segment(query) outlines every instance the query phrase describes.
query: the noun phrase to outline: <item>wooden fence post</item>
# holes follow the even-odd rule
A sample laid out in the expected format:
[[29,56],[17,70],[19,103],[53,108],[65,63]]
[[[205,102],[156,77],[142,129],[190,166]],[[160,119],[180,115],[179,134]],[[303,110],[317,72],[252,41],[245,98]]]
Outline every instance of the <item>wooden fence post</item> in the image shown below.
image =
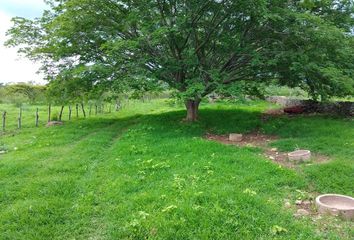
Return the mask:
[[71,106],[69,104],[69,113],[68,118],[69,116],[69,122],[71,120],[72,110]]
[[95,105],[95,115],[97,115],[98,111],[98,107],[96,103]]
[[22,107],[19,108],[18,124],[18,129],[21,129],[22,125]]
[[49,104],[48,109],[48,122],[52,121],[51,120],[51,104]]
[[35,121],[35,126],[38,127],[39,123],[39,110],[40,109],[36,108]]
[[7,112],[5,110],[2,115],[2,127],[3,131],[5,131],[6,125],[6,116]]

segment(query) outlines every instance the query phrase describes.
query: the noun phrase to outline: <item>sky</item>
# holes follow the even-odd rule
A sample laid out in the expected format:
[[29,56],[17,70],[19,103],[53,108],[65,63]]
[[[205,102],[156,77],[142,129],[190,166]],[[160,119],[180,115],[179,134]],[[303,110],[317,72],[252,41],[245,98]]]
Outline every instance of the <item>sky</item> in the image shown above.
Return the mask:
[[43,0],[0,0],[0,83],[19,82],[26,82],[33,81],[40,84],[46,83],[45,82],[42,75],[36,73],[40,66],[38,63],[34,63],[25,58],[18,55],[16,48],[8,48],[3,45],[7,38],[5,34],[8,29],[12,26],[11,18],[17,16],[28,18],[40,17],[46,6]]

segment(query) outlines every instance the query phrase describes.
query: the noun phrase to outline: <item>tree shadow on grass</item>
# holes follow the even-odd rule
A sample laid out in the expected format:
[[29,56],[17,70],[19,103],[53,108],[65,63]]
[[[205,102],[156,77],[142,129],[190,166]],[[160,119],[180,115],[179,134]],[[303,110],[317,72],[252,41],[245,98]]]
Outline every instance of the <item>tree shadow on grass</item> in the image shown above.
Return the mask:
[[350,136],[354,134],[353,131],[347,131],[351,128],[350,124],[353,124],[349,120],[345,119],[334,118],[326,116],[297,116],[293,117],[283,116],[271,118],[266,122],[262,121],[262,115],[261,111],[250,111],[243,109],[206,109],[201,109],[199,113],[199,118],[197,122],[184,122],[185,110],[167,112],[156,114],[138,114],[117,119],[115,118],[104,119],[106,118],[90,119],[78,123],[83,124],[87,127],[98,128],[105,125],[112,124],[116,122],[132,122],[162,128],[167,132],[177,130],[186,134],[186,136],[199,136],[209,132],[216,134],[239,133],[248,133],[258,131],[271,135],[278,135],[284,139],[294,138],[297,141],[303,139],[319,138],[323,140],[330,140],[334,137],[338,139],[342,138],[350,140]]
[[212,132],[218,134],[224,134],[232,132],[236,132],[243,133],[255,131],[261,126],[260,112],[253,112],[239,109],[231,110],[209,109],[201,109],[199,115],[198,121],[194,122],[188,122],[184,121],[185,111],[176,111],[164,113],[156,115],[156,114],[145,115],[141,117],[145,123],[163,128],[164,128],[168,131],[175,130],[183,131],[188,136],[199,136],[203,135],[207,132]]
[[[163,138],[179,139],[184,138],[187,142],[190,138],[203,136],[208,132],[219,134],[224,134],[233,132],[240,133],[245,133],[259,131],[272,135],[277,135],[281,138],[274,142],[274,145],[284,151],[294,150],[296,148],[302,148],[309,149],[315,153],[320,153],[328,156],[333,160],[328,163],[309,166],[304,166],[307,178],[316,185],[316,190],[321,192],[326,191],[348,194],[352,193],[353,162],[351,159],[354,154],[353,149],[348,146],[353,136],[353,131],[348,120],[323,116],[306,116],[273,118],[266,122],[262,122],[261,117],[261,112],[249,111],[241,109],[232,109],[228,110],[214,109],[201,109],[199,121],[194,123],[184,122],[185,111],[176,111],[159,114],[141,115],[138,123],[151,127],[155,129],[149,137],[154,141],[158,142]],[[135,116],[121,120],[124,121],[129,121],[135,118]]]

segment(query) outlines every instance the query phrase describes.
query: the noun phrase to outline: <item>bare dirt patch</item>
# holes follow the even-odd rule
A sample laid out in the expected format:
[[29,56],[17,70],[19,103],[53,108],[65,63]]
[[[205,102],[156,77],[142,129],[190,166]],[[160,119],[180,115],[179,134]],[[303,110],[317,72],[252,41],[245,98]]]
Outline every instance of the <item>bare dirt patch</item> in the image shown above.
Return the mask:
[[[280,138],[276,136],[272,135],[265,135],[258,132],[252,132],[254,133],[244,134],[241,141],[229,141],[229,135],[217,135],[209,133],[206,134],[205,138],[211,141],[219,142],[223,144],[230,145],[234,145],[244,147],[244,146],[251,147],[258,147],[263,149],[265,157],[278,164],[285,167],[290,168],[296,168],[300,164],[288,160],[287,152],[281,152],[276,148],[269,147],[269,143],[270,143]],[[316,163],[321,163],[328,162],[330,159],[326,156],[318,154],[312,154],[311,161],[305,164],[310,165]]]
[[47,123],[46,126],[46,127],[59,126],[63,125],[63,122],[59,121],[51,121]]
[[285,199],[284,207],[286,208],[295,210],[293,216],[296,218],[305,217],[309,216],[313,217],[318,215],[315,205],[312,199],[311,197],[311,199],[297,200],[293,202],[291,200],[287,199]]
[[268,109],[263,112],[264,115],[274,116],[283,115],[285,114],[284,110],[281,108],[277,108],[279,109]]
[[217,135],[209,133],[206,134],[206,139],[223,143],[224,144],[232,145],[245,146],[250,146],[263,147],[267,146],[268,143],[277,139],[279,139],[275,136],[273,136],[261,134],[256,132],[257,133],[244,134],[243,137],[242,141],[235,142],[229,140],[229,135]]

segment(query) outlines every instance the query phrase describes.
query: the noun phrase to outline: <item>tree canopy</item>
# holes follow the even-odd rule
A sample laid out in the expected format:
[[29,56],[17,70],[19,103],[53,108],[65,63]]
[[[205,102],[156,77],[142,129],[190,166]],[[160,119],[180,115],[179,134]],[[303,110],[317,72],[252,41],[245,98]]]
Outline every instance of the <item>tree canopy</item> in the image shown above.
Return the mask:
[[46,86],[36,85],[35,84],[31,82],[29,83],[22,83],[10,84],[4,85],[6,84],[0,84],[0,103],[3,102],[8,102],[15,103],[20,105],[27,102],[32,104],[35,103],[42,102],[46,99],[45,95],[46,91]]
[[33,20],[18,17],[13,19],[14,25],[8,32],[9,38],[6,44],[10,46],[20,46],[20,52],[31,59],[42,62],[42,69],[51,82],[56,83],[60,81],[65,86],[71,86],[68,90],[74,92],[78,89],[88,92],[109,89],[113,91],[125,91],[133,87],[143,90],[152,88],[164,83],[177,90],[180,97],[186,102],[188,120],[196,120],[199,103],[204,96],[221,89],[237,87],[256,94],[258,86],[275,83],[292,87],[300,87],[309,92],[313,98],[350,95],[354,93],[354,51],[353,24],[354,4],[352,0],[292,0],[288,1],[276,0],[98,0],[49,0],[50,10],[44,12],[42,16]]

